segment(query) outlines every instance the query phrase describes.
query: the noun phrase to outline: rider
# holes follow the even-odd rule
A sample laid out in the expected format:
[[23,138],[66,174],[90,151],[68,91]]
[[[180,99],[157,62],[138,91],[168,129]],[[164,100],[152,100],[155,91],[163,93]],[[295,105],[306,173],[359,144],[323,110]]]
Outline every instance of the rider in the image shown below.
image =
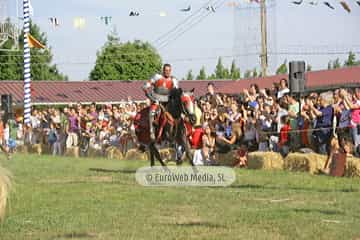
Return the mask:
[[155,139],[155,134],[153,124],[155,117],[159,110],[159,104],[165,106],[168,101],[168,99],[170,92],[173,88],[178,88],[178,81],[175,77],[171,76],[171,64],[164,64],[163,71],[162,75],[156,74],[152,79],[145,83],[143,88],[146,95],[151,101],[149,116],[150,128],[150,137],[153,142]]

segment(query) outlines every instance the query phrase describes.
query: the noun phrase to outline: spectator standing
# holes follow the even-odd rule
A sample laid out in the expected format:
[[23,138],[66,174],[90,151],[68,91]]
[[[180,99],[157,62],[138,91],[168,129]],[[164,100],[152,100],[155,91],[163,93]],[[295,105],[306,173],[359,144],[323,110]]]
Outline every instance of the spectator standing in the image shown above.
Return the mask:
[[286,79],[281,79],[280,82],[279,86],[279,90],[277,92],[277,97],[278,99],[282,98],[282,97],[290,92],[289,88],[288,87],[288,83]]
[[72,108],[70,111],[70,114],[68,118],[68,135],[66,141],[66,147],[68,148],[79,145],[78,144],[79,125],[79,118],[75,110],[75,109]]
[[319,100],[320,105],[319,109],[315,108],[313,104],[310,103],[310,106],[311,110],[316,117],[316,122],[315,129],[316,129],[313,133],[315,140],[316,145],[318,148],[318,152],[322,154],[328,154],[330,150],[329,148],[330,140],[332,133],[333,108],[332,107],[328,100],[321,96],[320,95]]
[[354,145],[355,155],[358,156],[360,155],[359,147],[360,145],[360,89],[356,87],[355,92],[352,97],[350,94],[349,94],[344,90],[343,89],[340,93],[340,98],[341,96],[344,100],[346,104],[351,110],[351,131],[353,139]]

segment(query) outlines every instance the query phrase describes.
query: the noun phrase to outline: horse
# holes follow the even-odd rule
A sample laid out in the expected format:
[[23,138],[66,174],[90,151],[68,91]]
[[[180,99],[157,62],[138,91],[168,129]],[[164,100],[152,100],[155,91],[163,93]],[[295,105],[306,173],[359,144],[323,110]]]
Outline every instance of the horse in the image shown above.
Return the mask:
[[[134,121],[135,131],[136,135],[141,146],[146,146],[149,148],[150,156],[150,163],[153,167],[155,163],[155,157],[163,167],[167,165],[162,161],[158,148],[156,147],[156,143],[160,143],[166,141],[173,145],[184,146],[186,155],[189,159],[192,166],[193,165],[192,160],[191,148],[189,142],[188,136],[190,135],[191,129],[196,119],[195,114],[194,93],[193,95],[194,89],[190,91],[184,91],[180,88],[170,90],[169,99],[166,107],[159,105],[160,109],[160,113],[155,120],[156,126],[155,130],[156,136],[156,141],[151,141],[150,136],[149,115],[150,107],[145,108],[136,114]],[[181,164],[181,158],[176,158],[177,165]]]

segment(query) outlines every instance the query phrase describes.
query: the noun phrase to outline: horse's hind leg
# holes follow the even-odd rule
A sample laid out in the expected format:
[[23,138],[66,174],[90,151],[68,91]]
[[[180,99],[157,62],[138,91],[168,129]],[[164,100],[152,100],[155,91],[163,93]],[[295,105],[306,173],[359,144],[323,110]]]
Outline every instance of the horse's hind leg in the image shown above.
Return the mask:
[[153,167],[155,165],[154,156],[153,150],[149,145],[150,157],[150,166]]
[[166,164],[164,163],[158,150],[155,146],[155,143],[151,143],[150,146],[150,150],[153,157],[154,159],[154,157],[159,161],[162,166],[166,166]]
[[185,154],[188,159],[190,164],[192,165],[190,166],[194,166],[193,161],[193,155],[191,151],[191,147],[190,143],[187,138],[187,136],[183,134],[181,138],[181,144],[185,149]]

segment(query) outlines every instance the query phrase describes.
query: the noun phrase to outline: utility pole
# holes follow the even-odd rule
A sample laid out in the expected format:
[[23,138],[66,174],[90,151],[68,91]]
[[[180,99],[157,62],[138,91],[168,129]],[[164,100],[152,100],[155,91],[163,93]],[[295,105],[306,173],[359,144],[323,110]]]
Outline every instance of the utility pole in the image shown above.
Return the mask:
[[266,0],[261,0],[260,5],[261,11],[260,16],[261,14],[261,56],[260,54],[261,60],[262,75],[264,78],[267,74],[268,62],[267,43],[267,29],[266,10]]

